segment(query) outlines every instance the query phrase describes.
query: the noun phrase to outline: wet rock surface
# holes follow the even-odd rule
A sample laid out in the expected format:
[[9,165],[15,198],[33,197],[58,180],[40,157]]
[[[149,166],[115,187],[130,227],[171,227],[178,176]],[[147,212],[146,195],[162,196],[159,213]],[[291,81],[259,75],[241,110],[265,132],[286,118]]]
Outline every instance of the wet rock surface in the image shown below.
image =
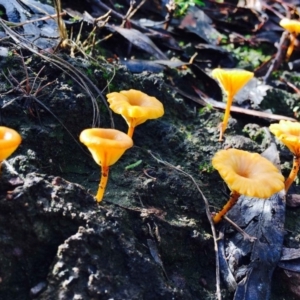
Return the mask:
[[[196,224],[187,219],[178,224],[174,225],[165,217],[166,213],[154,208],[146,209],[111,205],[97,206],[92,196],[81,186],[64,180],[60,177],[48,176],[35,173],[29,173],[22,184],[10,191],[2,191],[1,209],[2,213],[0,224],[2,233],[1,244],[2,269],[1,276],[1,294],[4,299],[30,299],[30,296],[39,299],[192,299],[200,299],[196,287],[189,286],[184,272],[195,272],[201,265],[196,261],[190,266],[190,254],[194,253],[196,260],[198,251],[206,244],[205,248],[209,249],[211,243],[203,243],[197,236],[191,237]],[[157,246],[149,250],[149,239]],[[11,217],[7,223],[7,216]]]

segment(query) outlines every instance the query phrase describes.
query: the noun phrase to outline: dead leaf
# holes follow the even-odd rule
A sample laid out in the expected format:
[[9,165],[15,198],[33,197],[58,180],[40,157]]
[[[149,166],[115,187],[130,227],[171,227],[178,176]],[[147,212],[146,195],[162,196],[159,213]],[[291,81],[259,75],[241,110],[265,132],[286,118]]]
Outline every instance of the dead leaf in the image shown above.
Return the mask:
[[289,248],[283,247],[282,252],[281,261],[297,259],[300,258],[300,249],[298,248]]
[[184,18],[181,22],[179,28],[184,30],[195,34],[205,41],[210,44],[216,44],[218,43],[218,39],[221,38],[221,34],[210,24],[212,24],[212,20],[201,10],[195,7],[192,7],[189,12]]
[[152,55],[158,59],[162,59],[166,60],[168,59],[166,55],[154,44],[150,38],[141,32],[135,29],[131,29],[123,28],[116,26],[109,26],[107,27],[119,33],[131,43],[137,47],[147,52]]

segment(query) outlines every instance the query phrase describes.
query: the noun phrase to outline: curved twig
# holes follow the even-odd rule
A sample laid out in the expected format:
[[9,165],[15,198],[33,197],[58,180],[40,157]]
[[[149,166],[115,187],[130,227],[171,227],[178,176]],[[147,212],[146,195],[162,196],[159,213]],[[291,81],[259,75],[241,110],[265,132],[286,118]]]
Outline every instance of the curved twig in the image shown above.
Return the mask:
[[214,242],[215,257],[216,269],[216,296],[218,300],[221,300],[220,277],[220,273],[219,258],[217,241],[217,237],[215,228],[214,224],[209,207],[209,203],[207,199],[201,190],[199,186],[193,177],[193,176],[186,172],[167,162],[162,160],[154,155],[149,149],[148,153],[158,162],[165,165],[166,166],[173,169],[186,176],[189,177],[196,187],[202,198],[204,202],[205,206],[206,214],[210,224]]

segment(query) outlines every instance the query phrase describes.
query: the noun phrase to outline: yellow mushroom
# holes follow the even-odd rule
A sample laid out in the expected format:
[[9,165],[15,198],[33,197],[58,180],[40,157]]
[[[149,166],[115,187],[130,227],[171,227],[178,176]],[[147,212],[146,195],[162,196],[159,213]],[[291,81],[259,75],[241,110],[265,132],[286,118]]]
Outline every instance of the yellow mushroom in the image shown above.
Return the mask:
[[291,185],[295,179],[298,173],[300,164],[300,122],[294,122],[282,120],[276,124],[271,124],[269,128],[272,133],[285,145],[287,146],[294,156],[293,162],[293,166],[289,175],[285,183],[285,189],[287,193]]
[[2,126],[0,126],[0,169],[1,167],[2,161],[6,159],[17,149],[20,144],[22,140],[22,139],[18,132],[10,128]]
[[217,79],[226,93],[227,95],[227,103],[224,118],[221,124],[219,141],[223,141],[223,133],[225,132],[227,125],[230,113],[230,109],[233,99],[235,95],[249,80],[253,78],[254,73],[245,70],[239,69],[225,69],[217,68],[212,71],[212,77]]
[[107,94],[107,98],[111,108],[115,113],[120,114],[124,118],[128,125],[128,134],[131,138],[133,136],[134,128],[149,119],[155,119],[163,116],[164,112],[164,108],[162,103],[154,97],[149,96],[141,91],[132,89],[128,90],[124,90],[119,92],[115,92]]
[[217,213],[213,218],[214,223],[220,222],[222,218],[236,203],[240,195],[243,195],[251,197],[264,198],[268,198],[275,193],[284,189],[284,178],[277,168],[269,161],[265,158],[258,154],[236,149],[219,150],[213,157],[212,162],[213,167],[218,170],[219,173],[228,186],[231,191],[230,199],[225,205],[220,212]]
[[290,44],[287,51],[286,56],[286,60],[290,60],[289,59],[294,49],[296,37],[300,32],[300,21],[295,20],[291,20],[287,18],[283,18],[279,23],[281,27],[282,27],[289,32],[290,36]]
[[114,129],[94,128],[86,129],[82,131],[79,138],[82,143],[87,146],[93,157],[96,163],[101,166],[101,178],[98,191],[96,197],[97,202],[101,202],[103,198],[108,179],[109,167],[118,161],[125,151],[133,146],[133,142],[131,138],[123,132]]

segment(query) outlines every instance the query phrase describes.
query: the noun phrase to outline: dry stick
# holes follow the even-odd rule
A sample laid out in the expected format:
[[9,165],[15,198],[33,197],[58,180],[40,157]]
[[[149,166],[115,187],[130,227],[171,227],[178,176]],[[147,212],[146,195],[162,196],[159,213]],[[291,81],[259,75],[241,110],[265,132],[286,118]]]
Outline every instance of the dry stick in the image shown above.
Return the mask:
[[216,295],[218,300],[221,300],[220,279],[220,271],[219,258],[217,241],[217,237],[215,228],[214,224],[209,207],[209,203],[207,199],[201,190],[199,186],[193,177],[193,176],[184,171],[169,163],[160,159],[153,154],[149,149],[148,153],[158,162],[181,173],[186,176],[189,177],[196,187],[202,198],[205,204],[205,206],[206,214],[210,224],[214,242],[215,257],[216,269]]
[[253,236],[248,235],[244,230],[243,230],[234,222],[225,215],[224,214],[223,219],[226,221],[241,234],[243,235],[245,241],[246,240],[247,240],[251,242],[254,242],[257,238]]
[[291,84],[293,83],[287,81],[287,80],[282,77],[280,77],[279,80],[284,83],[289,87],[292,89],[293,89],[294,92],[300,95],[300,89],[295,86],[297,85]]
[[[268,10],[278,17],[280,19],[286,18],[290,19],[291,18],[290,11],[290,10],[283,5],[282,5],[285,9],[285,14],[281,14],[278,10],[276,10],[272,7],[264,2],[267,2],[265,1],[264,0],[263,7],[266,10]],[[282,2],[281,4],[283,4]]]
[[147,0],[142,0],[137,6],[134,10],[133,8],[132,11],[128,14],[127,15],[127,19],[130,20],[133,16],[141,7],[142,6],[144,5]]
[[[57,18],[57,14],[53,14],[55,15],[50,15],[43,17],[35,19],[30,20],[26,20],[26,21],[20,23],[8,22],[8,24],[10,27],[11,28],[19,27],[25,25],[35,22],[44,21],[49,19],[53,19]],[[65,16],[66,14],[66,12],[63,12],[58,15],[62,16]]]
[[285,58],[286,54],[286,43],[288,36],[288,32],[284,31],[282,35],[279,43],[278,48],[276,55],[271,64],[266,74],[263,78],[263,82],[267,82],[270,76],[273,71],[277,70],[280,65]]
[[121,23],[120,27],[124,27],[125,23],[130,20],[133,16],[147,0],[144,0],[140,2],[138,6],[134,9],[134,5],[135,1],[130,1],[130,6],[125,16],[124,16],[122,24]]

